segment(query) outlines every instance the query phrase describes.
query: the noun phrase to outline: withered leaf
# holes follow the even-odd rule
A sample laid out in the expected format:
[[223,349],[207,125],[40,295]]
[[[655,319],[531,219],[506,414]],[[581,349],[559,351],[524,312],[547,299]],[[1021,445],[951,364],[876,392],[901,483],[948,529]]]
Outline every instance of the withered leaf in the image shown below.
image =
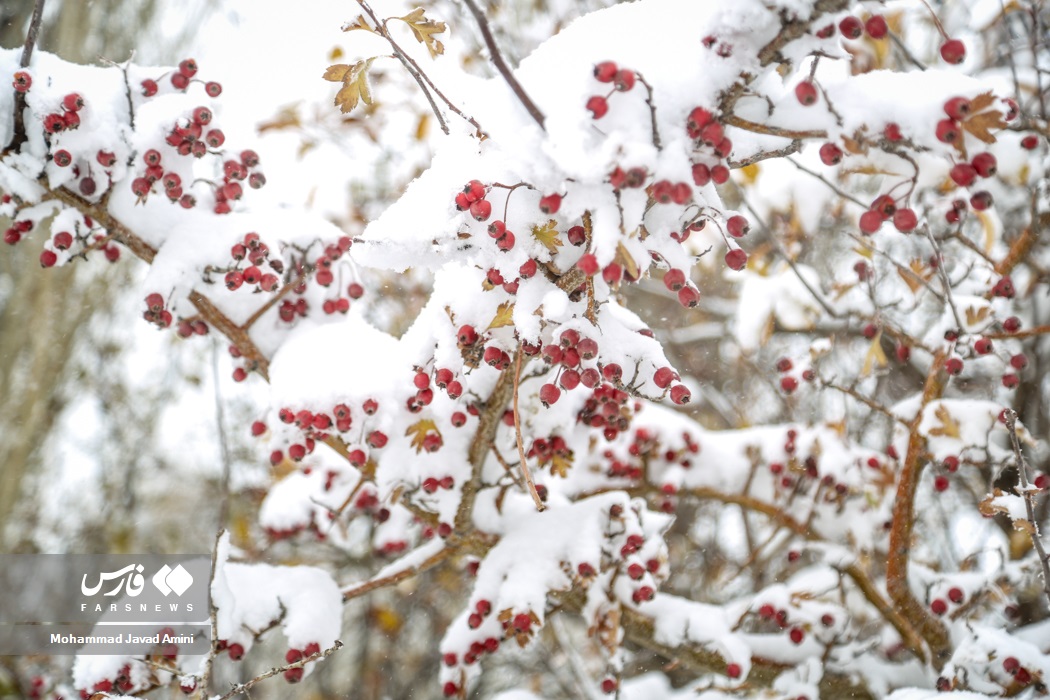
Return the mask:
[[865,360],[861,372],[861,376],[867,376],[871,373],[874,366],[883,367],[887,365],[888,360],[881,346],[881,331],[873,339],[866,354]]
[[572,464],[571,460],[559,454],[555,454],[551,460],[550,467],[552,475],[555,475],[563,478],[567,477],[568,471]]
[[324,80],[332,82],[342,82],[351,69],[351,66],[347,64],[336,64],[328,67],[323,76]]
[[617,252],[615,260],[621,264],[628,277],[636,279],[640,277],[640,271],[637,263],[628,251],[621,241],[617,246]]
[[429,419],[423,419],[409,426],[406,430],[405,436],[411,436],[411,444],[418,454],[424,447],[423,443],[428,433],[432,432],[437,433],[440,437],[440,433],[434,421]]
[[557,222],[554,220],[548,220],[545,224],[533,226],[531,230],[533,237],[541,244],[545,247],[552,256],[556,255],[558,247],[563,246],[563,241],[559,238],[557,228]]
[[425,12],[423,8],[417,8],[407,15],[396,18],[405,22],[412,31],[416,39],[421,43],[425,44],[432,59],[444,53],[444,45],[434,36],[442,33],[447,29],[447,25],[443,22],[431,20],[425,17]]
[[[367,78],[367,72],[375,57],[355,63],[342,75],[343,86],[336,95],[334,102],[344,114],[353,110],[360,101],[367,105],[372,104],[373,100]],[[341,68],[341,66],[333,66],[329,68],[329,73],[334,68]],[[328,77],[328,71],[325,79],[334,80]],[[337,70],[334,74],[338,74]]]
[[503,302],[497,309],[496,315],[486,330],[509,326],[513,325],[513,319],[514,303],[510,302]]
[[935,416],[942,425],[930,429],[929,434],[935,436],[942,436],[956,438],[960,438],[960,425],[958,421],[952,417],[948,409],[944,404],[940,404],[935,410]]
[[364,30],[370,32],[375,33],[375,29],[369,24],[363,15],[358,15],[354,20],[343,25],[342,31],[347,32],[358,30]]
[[996,142],[996,137],[990,133],[990,129],[1003,129],[1006,125],[1002,118],[1002,113],[996,110],[990,110],[973,115],[961,123],[964,129],[976,138],[987,144],[991,144]]

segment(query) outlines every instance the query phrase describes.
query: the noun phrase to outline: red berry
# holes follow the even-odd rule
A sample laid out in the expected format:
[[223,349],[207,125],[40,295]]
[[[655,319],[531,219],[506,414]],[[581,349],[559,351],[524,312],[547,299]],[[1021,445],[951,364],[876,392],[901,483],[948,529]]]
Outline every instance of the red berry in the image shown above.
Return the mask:
[[993,342],[989,339],[983,337],[974,342],[974,351],[981,355],[989,354],[993,349]]
[[965,119],[971,113],[971,103],[969,99],[965,97],[957,96],[946,101],[943,106],[944,111],[947,116],[953,120],[960,121]]
[[723,184],[728,181],[730,174],[729,169],[723,165],[719,164],[711,167],[711,180],[717,185]]
[[57,262],[57,255],[53,251],[45,249],[41,253],[39,258],[41,266],[46,268],[54,266]]
[[561,393],[557,386],[551,383],[547,383],[542,386],[539,393],[540,400],[546,408],[557,402],[560,397]]
[[686,282],[686,277],[684,272],[679,269],[671,269],[664,275],[663,282],[669,291],[676,292],[682,288]]
[[678,290],[677,296],[680,304],[687,308],[694,308],[699,305],[700,296],[698,290],[691,286],[685,286]]
[[789,633],[789,637],[792,642],[797,645],[801,643],[804,639],[805,634],[803,629],[799,627],[793,627]]
[[934,480],[934,487],[935,491],[940,492],[946,491],[949,487],[949,481],[947,477],[943,475],[937,475]]
[[965,598],[965,595],[961,588],[956,587],[952,587],[948,592],[948,599],[954,603],[958,604],[962,603]]
[[945,370],[949,375],[956,376],[962,372],[964,365],[963,361],[957,357],[950,357],[945,362]]
[[689,402],[691,398],[691,393],[685,385],[679,384],[672,387],[670,394],[671,400],[676,404],[683,405]]
[[606,694],[610,694],[615,693],[619,686],[618,681],[614,678],[604,678],[601,683],[601,688],[602,692]]
[[952,39],[945,42],[940,48],[940,54],[944,61],[951,64],[959,64],[965,59],[966,53],[964,44],[959,39]]
[[864,26],[860,19],[854,16],[850,15],[841,20],[839,24],[839,29],[842,35],[848,39],[858,39],[863,35]]
[[888,33],[888,26],[885,18],[881,15],[872,15],[865,23],[864,27],[869,36],[873,39],[883,39]]
[[816,87],[812,81],[808,80],[804,80],[796,85],[795,90],[796,99],[804,106],[810,106],[817,102],[818,96]]
[[993,206],[994,200],[990,192],[982,190],[973,194],[970,199],[970,204],[973,209],[977,211],[983,211]]
[[898,231],[906,233],[910,232],[916,228],[918,221],[916,213],[911,208],[901,208],[896,210],[893,216],[893,222]]
[[939,616],[944,615],[947,611],[947,604],[943,599],[939,599],[939,598],[932,601],[930,605],[930,608],[933,613]]
[[677,376],[674,370],[670,367],[661,367],[656,370],[653,377],[654,383],[661,389],[666,389]]
[[595,65],[593,73],[596,80],[603,83],[609,83],[613,81],[616,76],[619,69],[616,63],[611,61],[604,61]]
[[885,125],[883,132],[883,135],[888,141],[895,142],[899,141],[903,139],[899,125],[896,123],[892,122]]
[[726,220],[726,228],[730,235],[736,238],[740,238],[744,236],[749,232],[750,226],[748,220],[744,217],[739,215],[735,215]]
[[491,214],[491,203],[487,200],[481,199],[470,204],[470,214],[478,221],[484,221],[488,219]]
[[781,389],[787,394],[791,394],[797,389],[798,385],[797,379],[791,376],[785,376],[780,379]]
[[724,259],[727,266],[734,270],[738,271],[743,269],[746,266],[748,258],[746,252],[741,249],[732,249],[727,252]]
[[862,232],[867,235],[873,234],[880,229],[884,220],[880,212],[872,209],[865,212],[860,216],[859,226]]
[[16,92],[24,93],[28,91],[32,84],[32,79],[30,74],[25,71],[16,71],[13,76],[13,87]]
[[837,164],[841,161],[843,154],[842,150],[836,145],[832,143],[825,143],[820,148],[819,153],[821,160],[825,165],[830,166]]
[[236,661],[242,659],[244,654],[244,650],[243,646],[237,643],[234,643],[227,646],[226,649],[230,659]]
[[586,107],[592,114],[592,118],[596,120],[602,118],[608,111],[608,103],[605,97],[599,96],[592,96],[587,100]]
[[955,143],[960,137],[960,133],[958,123],[951,119],[946,119],[938,122],[936,128],[936,136],[941,142],[948,143]]
[[593,276],[598,271],[599,267],[596,257],[590,253],[586,253],[581,257],[577,263],[577,267],[589,277]]
[[958,185],[962,187],[967,187],[974,182],[978,174],[975,168],[970,163],[957,163],[951,170],[949,174],[952,180]]
[[622,92],[630,91],[634,87],[636,80],[636,75],[634,72],[627,69],[621,69],[616,74],[613,81],[616,90]]
[[726,666],[726,675],[731,678],[740,678],[742,671],[741,665],[735,663],[731,663]]
[[68,111],[76,112],[83,108],[84,104],[82,96],[77,93],[68,93],[63,99],[63,107]]
[[997,158],[992,154],[987,152],[983,152],[973,157],[971,163],[978,175],[984,178],[992,177],[997,172]]
[[555,214],[559,210],[562,198],[561,195],[555,193],[542,197],[539,202],[539,209],[545,214]]
[[283,676],[284,680],[289,683],[297,683],[301,681],[304,675],[304,669],[300,667],[284,670]]
[[1035,135],[1027,135],[1021,140],[1020,144],[1024,149],[1029,150],[1033,150],[1037,148],[1039,144],[1039,138]]

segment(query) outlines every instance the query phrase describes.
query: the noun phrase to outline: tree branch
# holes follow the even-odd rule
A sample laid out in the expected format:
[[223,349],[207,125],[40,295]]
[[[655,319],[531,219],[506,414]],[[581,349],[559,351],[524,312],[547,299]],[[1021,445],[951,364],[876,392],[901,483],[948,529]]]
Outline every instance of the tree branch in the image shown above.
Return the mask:
[[484,40],[489,51],[491,60],[497,69],[531,117],[545,130],[545,116],[534,103],[522,87],[505,61],[495,41],[485,15],[474,0],[462,0],[473,15],[478,24]]

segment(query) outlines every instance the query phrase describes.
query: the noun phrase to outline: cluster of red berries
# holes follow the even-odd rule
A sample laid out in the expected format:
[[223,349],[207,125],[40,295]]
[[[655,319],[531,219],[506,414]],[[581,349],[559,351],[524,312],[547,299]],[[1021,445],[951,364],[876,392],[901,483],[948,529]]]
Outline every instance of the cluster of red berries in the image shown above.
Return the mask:
[[[296,663],[320,653],[320,644],[313,642],[300,649],[292,648],[288,649],[285,655],[285,663],[292,664]],[[283,678],[289,683],[297,683],[301,681],[304,675],[304,667],[298,667],[283,671]]]
[[150,293],[145,299],[147,308],[144,314],[145,320],[155,324],[162,328],[166,328],[170,326],[172,321],[172,315],[166,308],[166,303],[164,297],[158,293]]
[[206,106],[199,106],[192,111],[190,119],[180,119],[174,126],[165,139],[167,144],[176,149],[179,155],[200,158],[207,154],[209,148],[218,149],[225,143],[225,134],[217,128],[204,129],[212,122],[213,114],[210,108]]
[[[486,199],[487,189],[480,181],[471,179],[455,197],[454,201],[458,211],[469,211],[471,216],[479,222],[486,221],[491,215],[492,207],[491,202]],[[513,237],[511,237],[511,243],[509,247],[513,246]]]
[[617,92],[629,92],[636,84],[637,76],[635,72],[624,68],[620,68],[614,61],[604,61],[594,66],[593,74],[595,79],[600,83],[613,85],[612,89],[605,95],[594,95],[587,99],[586,109],[590,111],[593,119],[600,119],[608,113],[609,107],[609,98]]
[[573,450],[569,449],[564,438],[559,435],[553,435],[548,438],[536,438],[525,455],[529,458],[535,458],[541,468],[551,463],[556,458],[570,462],[573,460],[574,454]]
[[607,383],[603,383],[593,389],[591,396],[587,398],[577,414],[577,422],[589,427],[602,430],[604,438],[612,442],[622,432],[629,429],[633,415],[629,393]]
[[[80,126],[81,120],[79,113],[84,106],[83,97],[77,93],[71,93],[64,96],[61,107],[63,111],[49,114],[44,118],[43,124],[45,131],[49,134],[55,134],[69,130],[74,130]],[[57,165],[64,166],[69,165],[72,159],[68,152],[58,151],[53,156]]]
[[696,151],[705,148],[714,156],[714,164],[707,162],[696,163],[692,167],[692,175],[694,182],[698,187],[702,187],[713,181],[716,184],[724,184],[729,178],[729,169],[722,161],[728,157],[732,150],[732,142],[724,133],[724,128],[709,110],[698,106],[691,110],[686,121],[686,133],[693,140]]
[[[170,83],[176,90],[184,91],[188,88],[191,82],[205,82],[195,78],[198,71],[198,65],[194,59],[190,58],[180,62],[177,70],[169,74]],[[159,86],[156,80],[146,79],[141,82],[141,94],[146,97],[151,97],[157,94]],[[210,81],[205,83],[205,91],[211,97],[218,97],[222,91],[221,83]]]
[[[284,273],[284,266],[282,260],[269,258],[270,248],[262,241],[257,233],[251,232],[244,235],[241,242],[234,244],[231,248],[231,255],[237,267],[227,272],[224,279],[227,289],[235,291],[245,284],[253,286],[259,291],[270,292],[277,290],[279,282],[278,274]],[[263,272],[260,267],[267,263],[273,272]],[[239,266],[246,258],[250,265],[241,270]]]
[[892,221],[897,230],[907,234],[915,229],[918,223],[918,218],[914,210],[906,207],[898,208],[895,200],[889,194],[884,194],[877,197],[872,203],[869,209],[862,214],[859,221],[859,228],[863,234],[870,235],[878,231],[886,221]]
[[964,591],[958,587],[952,587],[947,591],[946,596],[947,600],[944,598],[936,598],[930,602],[930,609],[936,616],[942,616],[948,612],[949,606],[949,602],[956,605],[962,604],[966,599]]
[[[805,630],[802,626],[796,625],[792,626],[789,621],[789,612],[785,609],[779,609],[774,605],[767,603],[761,605],[757,611],[759,623],[783,630],[788,630],[788,636],[792,643],[797,645],[802,643],[806,635]],[[825,614],[822,618],[822,624],[829,627],[834,624],[833,616]]]
[[[775,367],[781,377],[779,382],[781,390],[790,395],[798,388],[799,384],[797,377],[790,373],[795,369],[794,364],[790,358],[782,357],[777,360]],[[811,382],[816,379],[816,372],[811,368],[807,368],[802,371],[801,376],[804,381]]]
[[213,210],[216,214],[225,214],[231,211],[230,202],[238,200],[243,196],[243,188],[239,182],[246,180],[252,189],[259,189],[265,185],[266,181],[265,176],[257,170],[259,163],[259,155],[252,150],[244,150],[239,155],[238,160],[228,159],[223,162],[223,177],[222,184],[215,183],[214,188],[215,204]]

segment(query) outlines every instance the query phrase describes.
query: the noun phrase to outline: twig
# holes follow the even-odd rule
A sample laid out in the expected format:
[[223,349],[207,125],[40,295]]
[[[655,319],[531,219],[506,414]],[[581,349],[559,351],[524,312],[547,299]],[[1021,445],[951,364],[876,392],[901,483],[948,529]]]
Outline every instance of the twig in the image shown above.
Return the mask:
[[296,668],[302,668],[307,664],[328,657],[343,646],[342,641],[336,640],[333,646],[296,662],[279,667],[275,667],[264,673],[259,675],[244,683],[233,686],[228,692],[221,696],[218,700],[228,700],[242,693],[247,694],[250,689],[260,682],[266,679]]
[[545,511],[545,506],[536,489],[535,484],[528,466],[523,444],[520,424],[519,403],[519,391],[521,368],[523,352],[520,344],[516,354],[513,393],[513,414],[516,442],[521,464],[521,469],[526,486],[535,503],[538,512]]
[[799,131],[753,122],[731,114],[722,118],[725,124],[751,132],[763,135],[786,138],[793,140],[810,139],[826,139],[828,135],[825,130],[807,130]]
[[963,329],[964,327],[953,297],[951,285],[944,268],[943,259],[940,248],[936,241],[933,237],[929,225],[924,223],[923,229],[926,236],[930,243],[936,257],[938,275],[944,289],[944,296],[949,305],[956,323],[956,328]]
[[891,40],[897,48],[905,57],[905,58],[921,71],[925,71],[928,67],[923,63],[917,59],[894,32],[890,31],[889,36]]
[[473,15],[478,25],[490,54],[490,59],[532,118],[545,130],[545,116],[528,95],[518,81],[506,63],[494,39],[486,17],[474,0],[463,0],[463,2]]
[[[36,0],[20,59],[20,68],[27,68],[31,61],[32,54],[38,38],[41,25],[45,0]],[[14,108],[14,129],[13,138],[9,148],[13,151],[18,149],[27,139],[24,121],[24,113],[26,106],[26,93],[21,91],[15,91]]]
[[647,91],[646,103],[650,111],[651,125],[651,137],[653,145],[659,150],[662,150],[662,145],[658,129],[655,105],[653,101],[653,88],[639,72],[635,71],[635,75],[639,81],[644,85]]
[[738,161],[728,160],[727,164],[729,168],[734,169],[743,168],[768,159],[775,158],[784,158],[800,151],[802,146],[802,141],[796,140],[783,148],[771,151],[760,151],[742,160]]
[[1028,480],[1028,465],[1021,448],[1016,428],[1017,414],[1013,409],[1009,408],[1004,410],[1005,425],[1010,434],[1012,448],[1018,463],[1018,467],[1020,486],[1019,492],[1025,503],[1027,519],[1031,527],[1028,531],[1038,555],[1043,579],[1043,587],[1049,603],[1050,601],[1050,560],[1042,542],[1034,506],[1034,495],[1035,491]]
[[374,578],[354,586],[343,589],[342,596],[344,603],[378,589],[393,585],[433,568],[448,558],[455,551],[448,547],[444,547],[418,564],[379,578]]
[[942,349],[934,355],[924,386],[919,407],[910,425],[907,451],[901,468],[893,510],[889,541],[886,581],[887,590],[897,608],[926,641],[930,648],[932,664],[939,670],[950,656],[950,642],[946,629],[914,597],[908,581],[908,571],[916,516],[915,499],[924,462],[925,440],[919,429],[926,407],[943,392],[943,363],[945,354]]
[[860,206],[866,210],[870,208],[869,206],[857,198],[842,190],[828,180],[822,175],[803,166],[791,158],[786,158],[786,160],[800,170],[821,181],[837,194],[842,197]]

